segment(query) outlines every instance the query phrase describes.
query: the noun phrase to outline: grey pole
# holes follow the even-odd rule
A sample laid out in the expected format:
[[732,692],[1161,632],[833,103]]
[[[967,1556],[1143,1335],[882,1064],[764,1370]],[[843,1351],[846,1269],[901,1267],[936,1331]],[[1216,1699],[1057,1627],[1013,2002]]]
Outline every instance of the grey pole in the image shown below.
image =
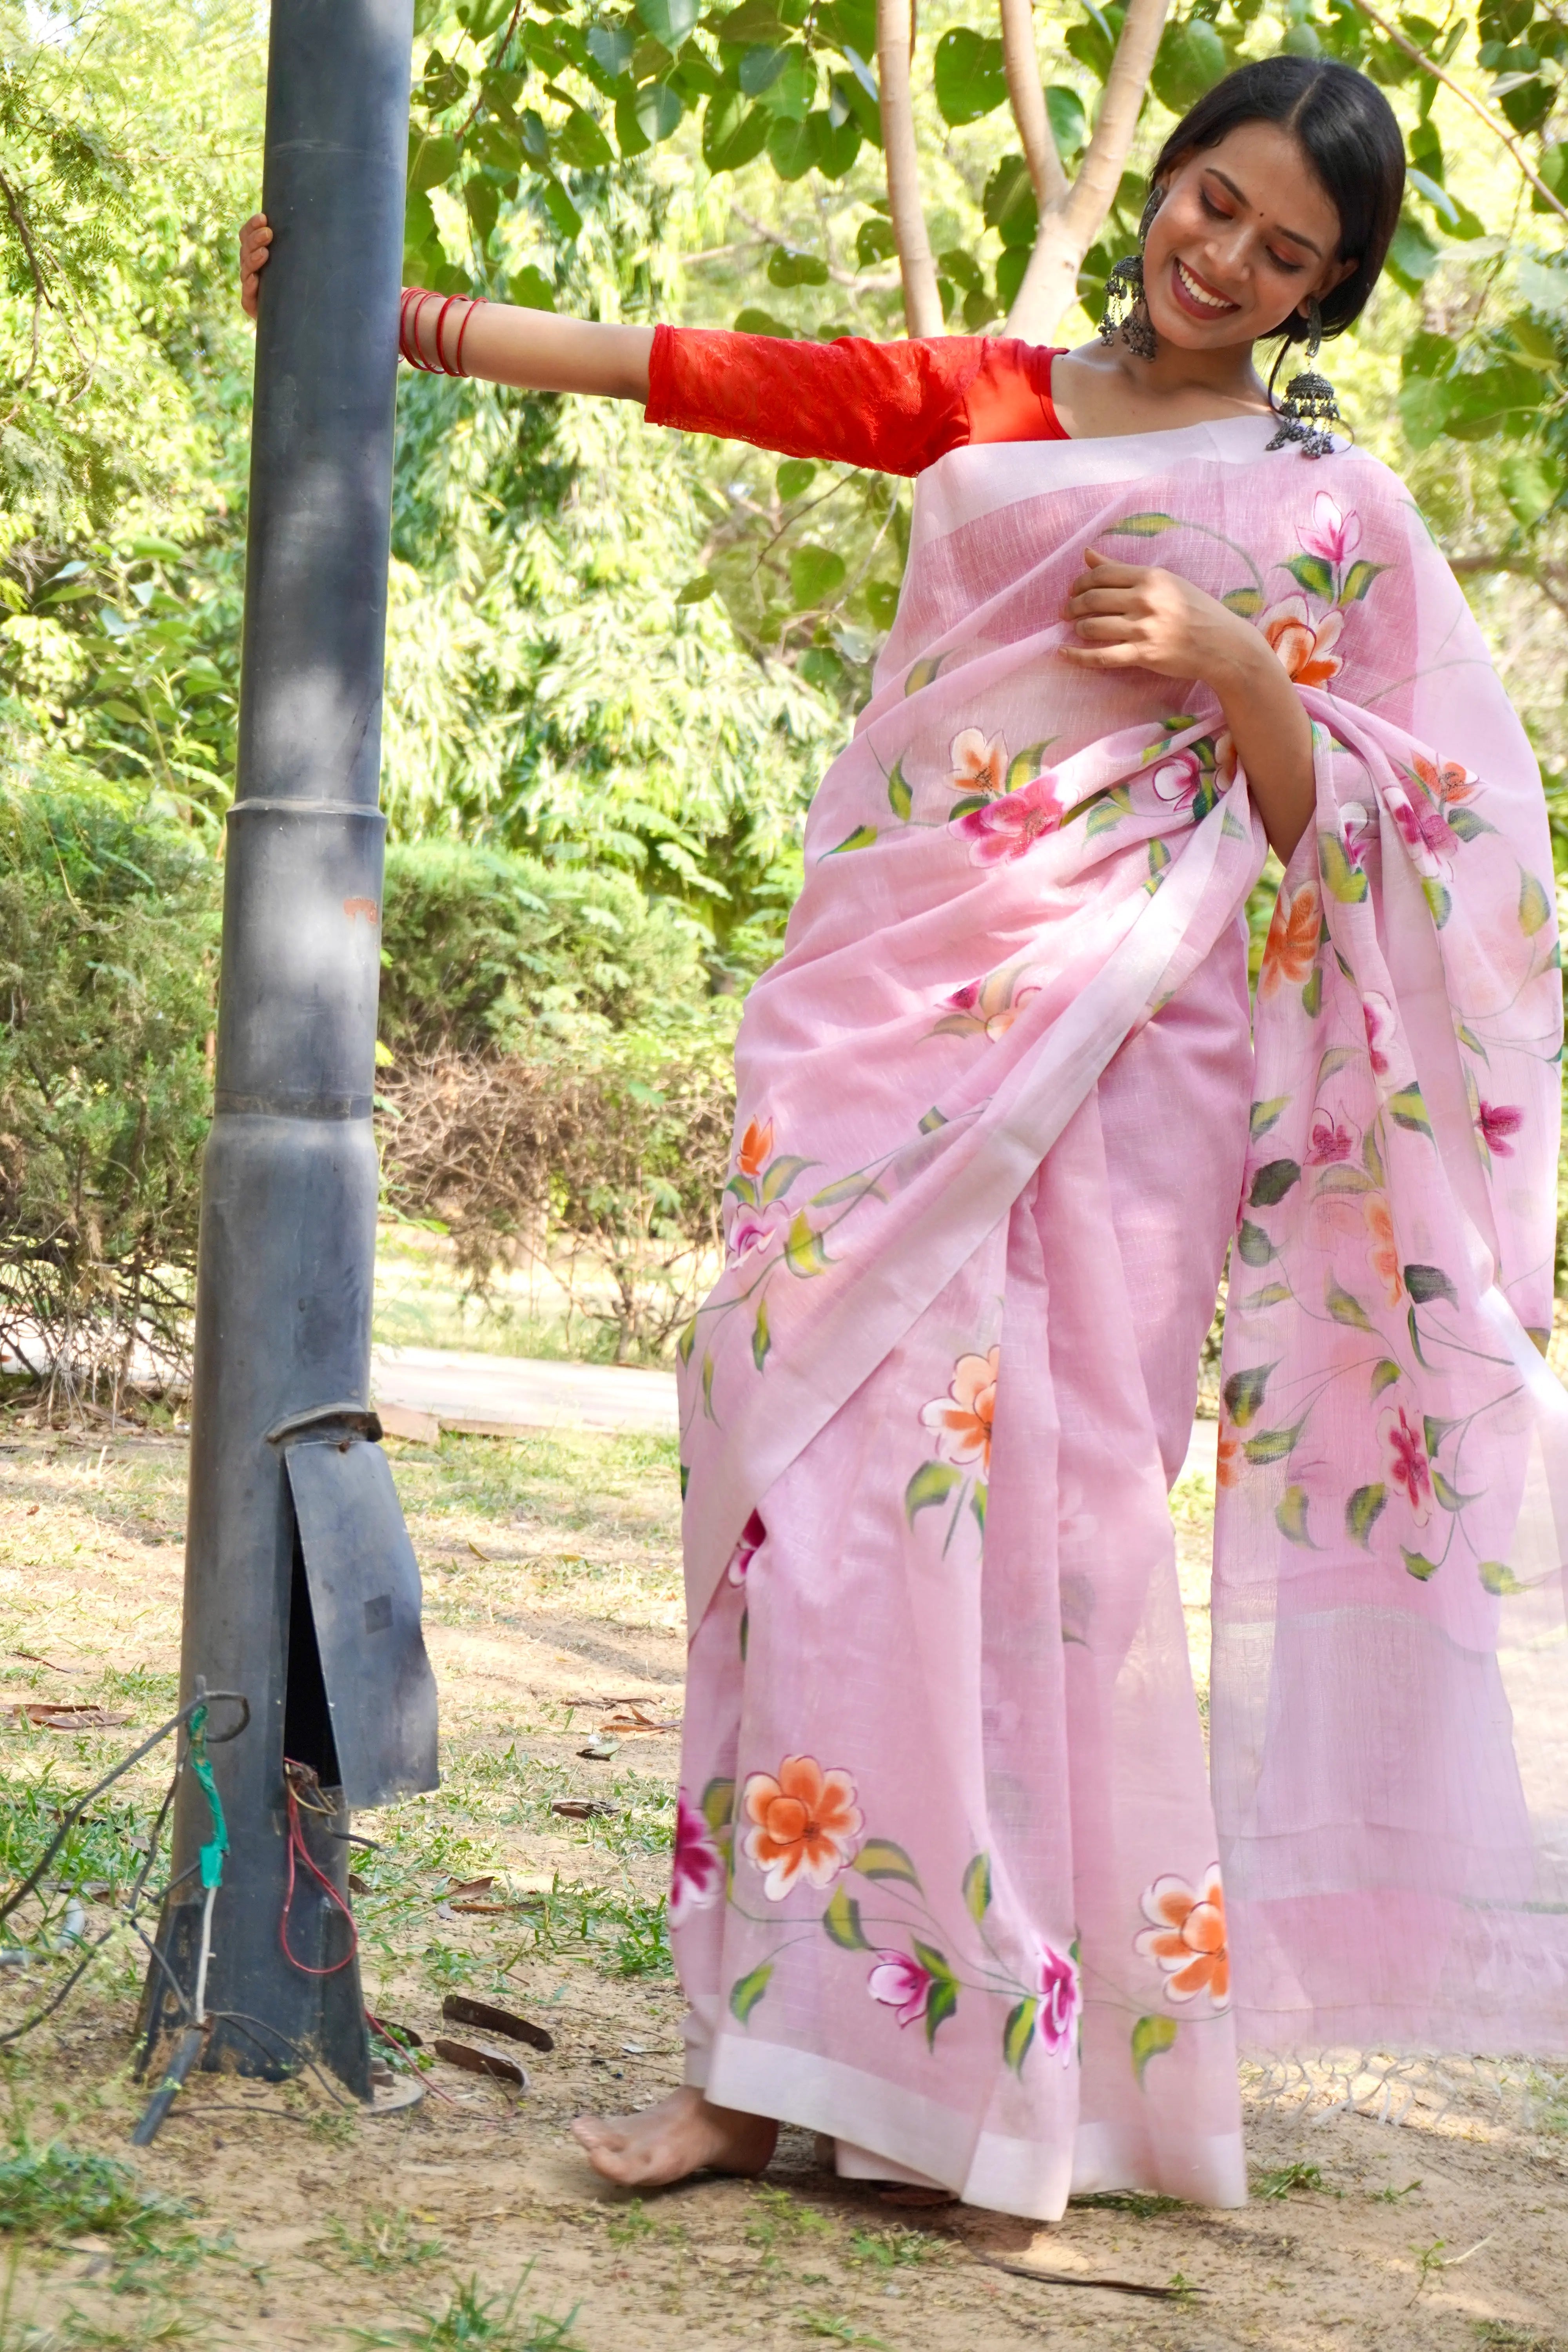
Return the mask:
[[[237,799],[228,818],[215,1118],[204,1161],[182,1685],[244,1691],[252,1706],[248,1729],[212,1753],[232,1844],[212,1918],[205,2063],[277,2075],[314,2056],[366,2096],[369,2053],[349,1924],[293,1851],[295,1884],[286,1954],[280,1932],[291,1857],[284,1756],[310,1768],[299,1817],[311,1858],[342,1895],[348,1870],[339,1702],[300,1488],[284,1436],[290,1430],[381,1459],[367,1407],[377,1178],[372,1117],[384,824],[377,802],[413,0],[272,0],[263,202],[275,238],[261,288],[257,352]],[[210,1832],[205,1799],[187,1771],[175,1801],[173,1882],[143,2006],[151,2049],[193,1999],[203,1905],[199,1878],[180,1878]],[[392,1623],[393,1601],[379,1591],[334,1633],[344,1659]]]

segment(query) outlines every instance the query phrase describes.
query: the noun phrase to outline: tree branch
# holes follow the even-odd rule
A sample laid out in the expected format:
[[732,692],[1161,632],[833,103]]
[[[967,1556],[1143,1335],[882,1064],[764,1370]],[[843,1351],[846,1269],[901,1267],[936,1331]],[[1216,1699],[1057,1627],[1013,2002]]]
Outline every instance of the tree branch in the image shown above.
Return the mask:
[[878,61],[888,196],[902,286],[907,331],[911,337],[941,336],[944,323],[921,191],[910,83],[910,58],[913,44],[911,0],[878,0]]
[[1568,222],[1568,210],[1535,171],[1508,124],[1461,85],[1448,72],[1365,0],[1353,0],[1353,4],[1395,47],[1456,95],[1489,129],[1507,149],[1523,177],[1558,216]]
[[1130,0],[1104,92],[1096,126],[1078,174],[1060,198],[1042,211],[1036,245],[1007,322],[1010,331],[1036,341],[1047,341],[1074,299],[1078,271],[1115,197],[1135,131],[1167,12],[1168,0]]
[[[888,291],[900,282],[897,273],[866,273],[848,269],[829,258],[826,262],[830,281],[859,292]],[[801,244],[749,215],[732,197],[729,207],[733,216],[752,233],[752,238],[795,253],[802,250]],[[713,249],[710,253],[684,257],[685,265],[746,249],[738,246]]]
[[1040,214],[1065,197],[1068,184],[1049,126],[1035,41],[1032,0],[999,0],[1005,70],[1012,110]]

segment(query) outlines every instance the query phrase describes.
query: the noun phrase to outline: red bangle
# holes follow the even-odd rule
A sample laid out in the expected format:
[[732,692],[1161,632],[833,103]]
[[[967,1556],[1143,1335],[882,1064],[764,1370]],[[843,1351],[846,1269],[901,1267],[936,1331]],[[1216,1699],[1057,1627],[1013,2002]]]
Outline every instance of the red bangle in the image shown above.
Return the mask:
[[482,298],[472,298],[458,331],[455,358],[454,373],[460,377],[463,373],[462,356],[464,341],[468,325],[476,310],[482,305]]
[[[410,289],[405,290],[400,307],[399,347],[402,355],[410,365],[423,372],[437,372],[432,363],[425,360],[419,350],[418,336],[419,321],[425,301],[439,298],[427,289]],[[412,325],[408,310],[412,303]]]

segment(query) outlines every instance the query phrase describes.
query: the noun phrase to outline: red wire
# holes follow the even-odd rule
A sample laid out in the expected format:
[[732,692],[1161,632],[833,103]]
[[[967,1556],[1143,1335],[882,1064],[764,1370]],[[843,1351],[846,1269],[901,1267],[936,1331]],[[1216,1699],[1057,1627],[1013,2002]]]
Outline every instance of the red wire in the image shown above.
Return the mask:
[[[295,1787],[286,1767],[285,1787],[289,1825],[289,1861],[287,1890],[279,1926],[280,1946],[287,1959],[298,1971],[315,1977],[327,1977],[341,1971],[356,1957],[358,1947],[357,1926],[349,1906],[314,1861],[305,1844]],[[289,1943],[289,1920],[295,1891],[297,1856],[350,1925],[351,1942],[349,1949],[339,1961],[325,1968],[313,1968],[297,1958]]]

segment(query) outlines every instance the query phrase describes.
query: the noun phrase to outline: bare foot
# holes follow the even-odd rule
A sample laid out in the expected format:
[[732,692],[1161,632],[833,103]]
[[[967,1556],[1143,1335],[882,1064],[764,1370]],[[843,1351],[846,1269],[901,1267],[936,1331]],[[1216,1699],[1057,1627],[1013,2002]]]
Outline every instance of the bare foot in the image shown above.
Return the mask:
[[773,2120],[710,2105],[699,2090],[687,2086],[636,2115],[615,2117],[578,2116],[571,2127],[597,2173],[618,2185],[644,2189],[668,2185],[704,2168],[749,2176],[763,2171],[774,2150],[778,2126]]

